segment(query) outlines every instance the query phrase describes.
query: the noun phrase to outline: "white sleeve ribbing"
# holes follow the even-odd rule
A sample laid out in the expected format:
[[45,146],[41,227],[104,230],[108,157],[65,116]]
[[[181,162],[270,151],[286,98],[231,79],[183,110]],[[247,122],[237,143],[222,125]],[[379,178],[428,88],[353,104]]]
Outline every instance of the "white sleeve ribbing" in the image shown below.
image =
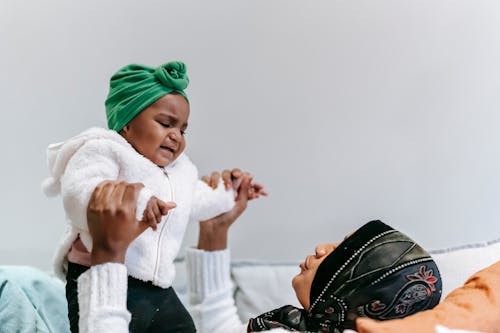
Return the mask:
[[191,248],[187,250],[186,257],[188,276],[190,303],[190,310],[199,333],[246,333],[247,329],[247,324],[242,324],[237,314],[237,311],[232,294],[233,290],[230,275],[230,254],[229,250],[216,251],[211,252]]
[[79,323],[79,331],[82,333],[127,333],[131,316],[127,309],[127,272],[126,268],[123,264],[113,263],[107,263],[101,265],[93,266],[78,278]]

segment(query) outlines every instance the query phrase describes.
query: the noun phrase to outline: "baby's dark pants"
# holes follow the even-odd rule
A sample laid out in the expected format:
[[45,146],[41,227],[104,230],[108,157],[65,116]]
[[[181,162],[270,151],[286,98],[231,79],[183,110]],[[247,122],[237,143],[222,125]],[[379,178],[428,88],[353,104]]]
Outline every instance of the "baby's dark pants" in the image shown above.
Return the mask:
[[[127,307],[132,316],[129,326],[129,331],[135,333],[173,332],[182,333],[192,333],[196,332],[193,320],[190,315],[177,296],[172,287],[165,289],[155,286],[150,282],[145,282],[128,276],[128,283]],[[69,263],[66,277],[67,281],[66,288],[66,296],[68,303],[68,315],[72,333],[78,332],[79,310],[77,286],[77,278],[89,268],[85,266]]]

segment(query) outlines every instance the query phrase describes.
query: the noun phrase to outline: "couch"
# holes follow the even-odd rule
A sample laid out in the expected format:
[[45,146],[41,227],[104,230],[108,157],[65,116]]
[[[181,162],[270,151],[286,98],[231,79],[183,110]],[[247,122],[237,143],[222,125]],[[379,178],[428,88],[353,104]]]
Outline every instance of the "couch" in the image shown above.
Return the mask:
[[[232,279],[234,283],[234,294],[239,316],[243,321],[277,307],[288,304],[299,306],[291,285],[291,280],[300,270],[297,262],[236,261],[232,262]],[[453,290],[463,285],[466,280],[476,272],[500,260],[500,239],[481,243],[464,245],[451,248],[429,251],[439,267],[443,283],[443,299]],[[177,276],[174,286],[182,301],[187,304],[185,268],[182,259],[177,262]]]
[[[23,266],[0,266],[0,333],[21,332],[69,332],[69,326],[66,319],[67,312],[64,293],[64,284],[52,276],[35,268]],[[234,294],[239,316],[244,321],[252,317],[279,306],[287,304],[299,306],[291,286],[291,278],[300,271],[296,262],[234,261],[231,270],[234,287]],[[453,290],[461,286],[474,273],[500,260],[500,239],[492,241],[446,249],[431,251],[432,255],[437,263],[443,280],[443,298]],[[177,272],[177,277],[174,283],[174,287],[184,304],[188,304],[186,271],[183,258],[176,260]]]

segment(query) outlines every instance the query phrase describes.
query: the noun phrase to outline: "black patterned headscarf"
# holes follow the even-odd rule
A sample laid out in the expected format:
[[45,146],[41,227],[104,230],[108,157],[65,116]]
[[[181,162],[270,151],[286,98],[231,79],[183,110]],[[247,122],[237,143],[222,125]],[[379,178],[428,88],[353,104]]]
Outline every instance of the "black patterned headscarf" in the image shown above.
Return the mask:
[[318,268],[311,287],[309,310],[298,309],[290,305],[268,312],[249,321],[248,332],[262,331],[280,327],[291,331],[314,332],[341,332],[346,328],[355,329],[355,320],[359,317],[368,317],[379,320],[402,318],[420,311],[433,308],[440,300],[442,289],[441,279],[436,264],[427,252],[406,235],[379,221],[371,221],[360,228],[346,239],[331,253],[325,258]]

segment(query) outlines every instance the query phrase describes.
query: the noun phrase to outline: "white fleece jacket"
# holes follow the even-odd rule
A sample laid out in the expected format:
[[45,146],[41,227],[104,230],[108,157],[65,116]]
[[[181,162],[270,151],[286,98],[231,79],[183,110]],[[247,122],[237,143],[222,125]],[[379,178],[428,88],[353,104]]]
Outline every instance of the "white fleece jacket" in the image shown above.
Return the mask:
[[126,255],[125,263],[129,275],[164,288],[171,286],[175,275],[173,261],[178,253],[189,219],[198,221],[207,219],[228,211],[234,206],[234,194],[232,190],[226,191],[222,185],[213,190],[198,178],[198,170],[185,154],[181,154],[176,160],[164,168],[159,167],[136,151],[124,138],[115,131],[99,128],[92,128],[66,141],[49,145],[47,155],[50,177],[45,180],[42,186],[46,194],[50,196],[61,194],[68,222],[67,230],[57,250],[55,258],[55,270],[57,275],[64,279],[67,263],[67,254],[73,243],[79,235],[86,248],[90,251],[92,247],[92,240],[87,227],[86,210],[91,194],[99,183],[105,180],[115,180],[144,183],[145,187],[140,191],[137,204],[137,219],[141,220],[146,205],[151,197],[155,196],[164,201],[174,201],[177,207],[164,216],[156,231],[149,228],[130,245]]

